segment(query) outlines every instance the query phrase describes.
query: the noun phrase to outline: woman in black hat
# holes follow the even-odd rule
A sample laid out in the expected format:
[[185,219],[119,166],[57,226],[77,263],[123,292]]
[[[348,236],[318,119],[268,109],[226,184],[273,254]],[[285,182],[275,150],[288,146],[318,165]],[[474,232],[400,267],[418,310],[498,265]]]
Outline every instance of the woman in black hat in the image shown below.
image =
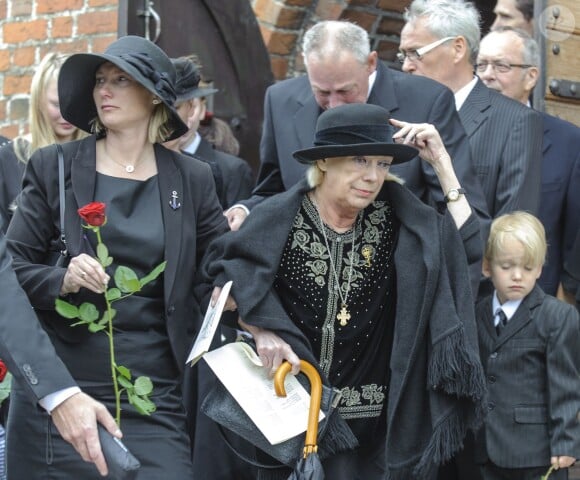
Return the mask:
[[[359,441],[359,449],[332,456],[324,462],[326,478],[339,479],[430,478],[437,464],[447,460],[460,446],[467,429],[477,424],[485,387],[478,355],[468,264],[481,261],[480,229],[455,175],[449,155],[433,125],[390,122],[401,129],[395,134],[389,122],[389,113],[381,107],[368,104],[348,104],[325,111],[318,119],[314,147],[293,153],[298,161],[310,165],[306,179],[290,190],[273,197],[256,207],[238,232],[226,234],[211,243],[202,272],[217,287],[233,279],[232,294],[244,327],[254,335],[258,352],[266,368],[276,369],[285,358],[298,370],[298,357],[317,365],[326,384],[339,388],[343,394],[337,409]],[[449,206],[443,215],[421,202],[388,171],[393,164],[402,164],[418,154],[433,166]]]
[[[19,205],[8,232],[9,244],[17,275],[50,338],[75,382],[35,365],[32,347],[28,377],[15,383],[8,427],[8,474],[10,479],[86,479],[99,477],[95,467],[84,462],[53,426],[89,461],[95,462],[101,450],[95,451],[95,415],[113,434],[109,415],[97,410],[91,396],[113,412],[114,402],[107,335],[89,332],[85,326],[75,326],[54,311],[55,299],[59,296],[76,305],[89,301],[103,311],[103,285],[113,286],[113,273],[118,265],[131,267],[140,278],[166,260],[164,273],[137,293],[115,303],[114,338],[118,365],[129,367],[133,377],[149,376],[155,385],[151,399],[158,409],[148,417],[140,414],[122,397],[121,425],[124,443],[142,464],[137,479],[195,479],[182,402],[181,379],[187,353],[195,333],[200,309],[192,294],[198,261],[209,242],[228,228],[219,204],[209,166],[165,149],[159,143],[181,136],[187,129],[173,108],[175,72],[169,58],[153,43],[140,37],[126,36],[111,44],[103,54],[74,54],[63,64],[58,82],[63,118],[93,135],[85,139],[63,145],[65,192],[64,232],[69,259],[67,267],[52,266],[49,253],[63,248],[60,238],[59,183],[57,149],[51,145],[33,154],[25,174]],[[77,209],[93,201],[106,203],[106,222],[99,232],[114,261],[105,271],[95,258],[96,240],[94,233],[83,229]],[[81,412],[83,421],[67,422],[70,403],[83,400],[76,411]],[[33,388],[35,401],[26,396]]]

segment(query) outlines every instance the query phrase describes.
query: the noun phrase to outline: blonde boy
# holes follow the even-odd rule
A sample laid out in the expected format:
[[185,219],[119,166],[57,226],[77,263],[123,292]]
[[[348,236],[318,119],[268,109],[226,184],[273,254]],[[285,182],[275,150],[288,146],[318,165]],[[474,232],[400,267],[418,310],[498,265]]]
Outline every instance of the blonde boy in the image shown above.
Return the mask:
[[486,420],[476,439],[476,460],[480,466],[484,480],[512,479],[516,480],[539,479],[552,465],[556,469],[550,478],[567,480],[567,469],[580,455],[580,427],[577,417],[580,407],[580,323],[578,313],[573,307],[546,294],[535,284],[541,273],[547,249],[544,228],[538,219],[526,212],[514,212],[496,218],[492,224],[483,262],[483,274],[491,278],[495,290],[493,294],[481,300],[476,307],[480,353],[486,374],[489,397]]

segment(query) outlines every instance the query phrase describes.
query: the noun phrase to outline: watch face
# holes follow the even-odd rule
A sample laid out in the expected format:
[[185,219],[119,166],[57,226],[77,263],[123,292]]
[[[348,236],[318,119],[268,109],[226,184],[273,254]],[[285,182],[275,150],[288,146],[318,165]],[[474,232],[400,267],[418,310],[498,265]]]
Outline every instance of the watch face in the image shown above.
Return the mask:
[[453,189],[448,192],[448,196],[449,200],[453,201],[457,200],[459,196],[459,192],[457,190]]

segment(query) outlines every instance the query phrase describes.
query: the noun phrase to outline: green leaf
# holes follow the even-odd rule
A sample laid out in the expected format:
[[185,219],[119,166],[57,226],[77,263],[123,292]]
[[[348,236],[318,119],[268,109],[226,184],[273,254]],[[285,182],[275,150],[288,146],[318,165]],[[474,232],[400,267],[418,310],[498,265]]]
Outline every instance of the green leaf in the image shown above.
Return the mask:
[[122,296],[121,291],[117,288],[112,288],[106,291],[106,297],[109,302],[119,299]]
[[153,390],[153,384],[149,377],[144,376],[140,376],[134,381],[135,392],[137,395],[144,396],[149,395]]
[[138,278],[135,272],[131,269],[127,267],[123,266],[119,266],[116,270],[114,275],[115,283],[120,290],[124,293],[134,293],[140,290],[141,288]]
[[136,395],[134,396],[129,396],[129,401],[135,408],[138,412],[144,415],[148,415],[148,416],[156,410],[156,406],[153,402],[146,398],[142,398]]
[[101,264],[102,265],[104,266],[105,262],[109,259],[109,254],[108,249],[105,244],[101,243],[98,243],[97,248],[97,257]]
[[140,283],[141,287],[149,283],[154,280],[165,270],[167,262],[165,261],[164,261],[152,270],[149,274],[142,278],[141,277]]
[[133,388],[133,386],[129,380],[121,375],[118,375],[117,377],[118,383],[128,391]]
[[[129,380],[131,380],[132,377],[129,369],[128,368],[121,365],[119,365],[115,367],[118,373],[122,375],[125,378]],[[133,386],[131,383],[131,387]]]
[[0,384],[0,405],[9,395],[11,390],[12,376],[8,371],[4,379]]
[[99,322],[99,324],[104,324],[108,322],[109,320],[109,314],[110,316],[111,321],[115,318],[116,314],[116,310],[112,308],[111,307],[110,314],[108,310],[105,310],[105,311],[102,318]]
[[79,314],[79,311],[77,307],[61,299],[57,298],[55,301],[55,308],[58,313],[65,318],[70,319],[78,318]]
[[88,329],[93,333],[95,333],[103,330],[106,328],[105,326],[98,323],[94,323],[94,322],[88,324]]
[[113,261],[113,257],[107,257],[106,259],[101,262],[102,266],[106,268],[107,267],[111,265]]
[[99,312],[93,303],[85,302],[80,305],[79,310],[79,318],[84,321],[88,323],[93,322],[99,318]]

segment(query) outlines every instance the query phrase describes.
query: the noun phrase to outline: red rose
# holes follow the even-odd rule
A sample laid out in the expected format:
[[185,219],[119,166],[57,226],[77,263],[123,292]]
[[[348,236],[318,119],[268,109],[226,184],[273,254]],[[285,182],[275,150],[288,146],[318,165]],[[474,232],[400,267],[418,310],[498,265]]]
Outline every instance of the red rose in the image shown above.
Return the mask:
[[4,379],[8,371],[7,367],[6,366],[2,360],[0,360],[0,381],[1,383]]
[[89,226],[98,227],[102,226],[106,220],[105,211],[106,203],[98,202],[92,202],[77,210],[80,216]]

